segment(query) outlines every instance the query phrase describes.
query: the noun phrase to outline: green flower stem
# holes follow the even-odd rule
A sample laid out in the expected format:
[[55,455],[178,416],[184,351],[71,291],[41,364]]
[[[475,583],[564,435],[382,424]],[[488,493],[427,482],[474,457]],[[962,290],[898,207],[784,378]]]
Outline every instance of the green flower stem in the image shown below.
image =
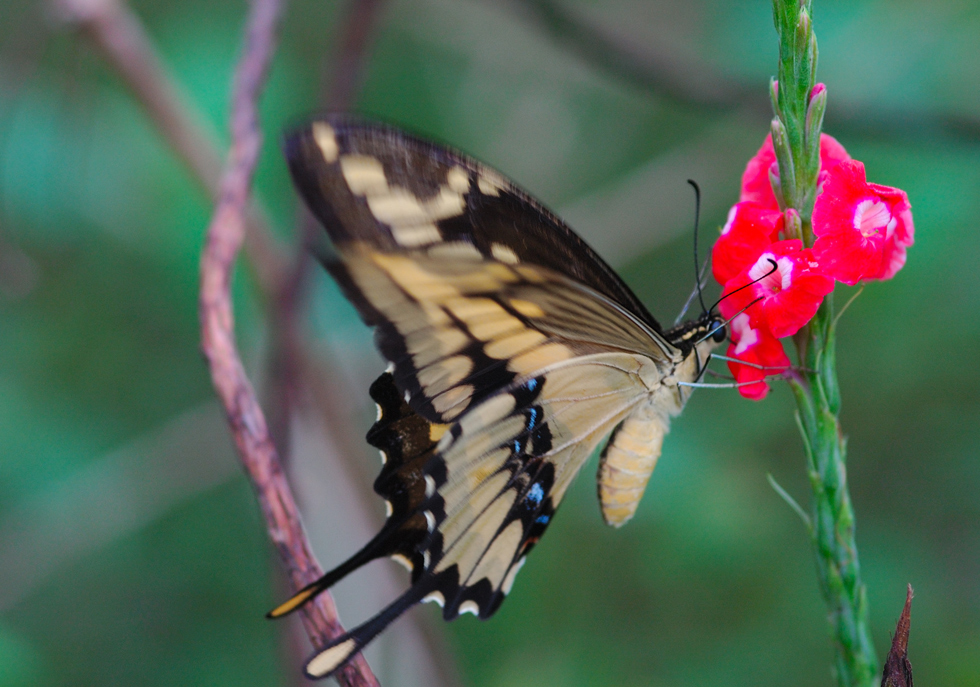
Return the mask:
[[[813,320],[794,337],[800,368],[790,383],[797,403],[797,417],[803,440],[813,497],[810,520],[821,590],[828,608],[830,631],[835,650],[835,670],[839,687],[873,687],[878,664],[868,627],[868,599],[860,576],[853,510],[846,482],[846,444],[839,425],[840,397],[836,373],[833,297],[828,294]],[[811,218],[819,168],[819,142],[827,93],[821,89],[813,98],[818,51],[812,28],[812,0],[773,0],[773,16],[779,38],[778,88],[772,93],[776,117],[772,123],[773,143],[779,168],[779,184],[783,209],[795,209],[799,214],[799,231],[806,246],[813,246]]]
[[828,608],[829,627],[835,650],[835,668],[839,687],[869,687],[873,686],[878,664],[869,630],[867,594],[861,579],[855,535],[854,514],[846,482],[846,442],[841,432],[839,420],[840,399],[836,376],[832,297],[828,295],[815,317],[797,340],[804,369],[791,385],[797,404],[797,416],[802,436],[813,497],[810,519],[821,589]]

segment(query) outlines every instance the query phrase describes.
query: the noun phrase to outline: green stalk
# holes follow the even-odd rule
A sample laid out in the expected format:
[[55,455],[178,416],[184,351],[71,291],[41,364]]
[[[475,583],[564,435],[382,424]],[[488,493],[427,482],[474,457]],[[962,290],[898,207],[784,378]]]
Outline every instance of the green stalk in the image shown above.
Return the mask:
[[813,498],[811,516],[813,542],[821,590],[828,609],[828,622],[835,653],[835,670],[839,687],[870,687],[874,684],[878,663],[869,630],[867,593],[861,579],[855,533],[855,520],[846,481],[846,443],[839,424],[840,398],[836,375],[832,296],[828,295],[814,319],[796,340],[804,370],[790,383],[797,403],[797,417],[803,441]]
[[[794,337],[800,368],[790,383],[797,405],[797,417],[803,441],[812,492],[811,530],[821,590],[828,609],[829,628],[835,652],[834,667],[839,687],[873,687],[878,665],[869,630],[867,594],[860,576],[854,516],[846,481],[846,443],[839,424],[840,398],[836,372],[834,318],[832,295],[827,295],[814,319]],[[819,141],[826,102],[826,92],[810,97],[816,83],[817,47],[812,29],[811,0],[773,0],[774,21],[779,37],[778,89],[773,98],[776,117],[772,124],[773,142],[779,167],[779,192],[784,208],[798,211],[800,237],[809,248],[813,242],[811,218],[819,168]]]

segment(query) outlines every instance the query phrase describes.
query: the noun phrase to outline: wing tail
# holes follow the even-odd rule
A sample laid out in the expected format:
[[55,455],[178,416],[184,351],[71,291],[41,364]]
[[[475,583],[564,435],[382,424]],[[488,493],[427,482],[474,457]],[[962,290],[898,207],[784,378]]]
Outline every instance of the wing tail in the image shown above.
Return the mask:
[[434,445],[432,424],[412,411],[396,388],[391,373],[383,373],[372,385],[370,391],[380,410],[379,419],[367,434],[369,443],[382,450],[386,461],[374,488],[389,504],[391,512],[382,530],[358,552],[267,614],[270,619],[282,617],[294,611],[360,567],[378,558],[395,556],[417,576],[421,574],[422,557],[417,548],[428,533],[424,517],[417,512],[419,504],[427,498],[422,468],[431,458]]
[[270,619],[280,618],[293,612],[322,592],[328,589],[352,572],[375,559],[391,555],[393,549],[389,540],[394,529],[385,528],[365,546],[355,554],[345,561],[296,593],[289,599],[267,613],[266,617]]
[[388,606],[366,622],[337,638],[313,656],[307,663],[305,669],[307,676],[312,679],[321,679],[332,675],[358,653],[389,625],[411,607],[423,600],[426,595],[432,591],[432,585],[422,584],[415,584]]

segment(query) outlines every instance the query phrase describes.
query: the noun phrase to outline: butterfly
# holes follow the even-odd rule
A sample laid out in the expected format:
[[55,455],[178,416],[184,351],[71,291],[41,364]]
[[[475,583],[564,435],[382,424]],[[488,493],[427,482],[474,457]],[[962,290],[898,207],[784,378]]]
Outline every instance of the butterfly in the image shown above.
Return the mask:
[[527,556],[543,534],[577,472],[607,436],[598,471],[598,495],[604,520],[617,528],[633,516],[658,457],[671,417],[679,413],[704,370],[713,349],[726,338],[725,324],[709,311],[666,332],[611,268],[561,220],[497,172],[453,150],[415,138],[395,128],[329,115],[286,136],[284,149],[295,185],[330,237],[337,255],[323,262],[365,322],[375,329],[376,344],[390,366],[369,388],[380,414],[366,436],[368,443],[380,449],[384,463],[373,489],[385,500],[388,513],[384,527],[360,551],[269,613],[270,618],[284,616],[369,561],[390,556],[411,570],[410,588],[376,615],[332,642],[309,660],[305,670],[310,678],[329,677],[409,607],[428,600],[441,604],[446,621],[468,612],[488,619],[502,603]]

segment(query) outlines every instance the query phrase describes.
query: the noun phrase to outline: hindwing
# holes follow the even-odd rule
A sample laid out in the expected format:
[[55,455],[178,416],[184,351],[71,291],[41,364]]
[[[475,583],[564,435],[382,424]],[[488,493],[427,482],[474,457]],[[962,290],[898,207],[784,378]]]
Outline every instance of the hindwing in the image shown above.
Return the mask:
[[[441,605],[447,621],[468,612],[487,619],[500,607],[525,559],[546,529],[570,483],[603,438],[649,395],[644,379],[650,361],[636,354],[615,352],[589,355],[554,363],[536,376],[523,378],[474,406],[447,429],[429,423],[403,403],[394,414],[382,404],[382,416],[368,436],[390,449],[375,489],[392,503],[391,513],[380,534],[352,558],[356,565],[387,554],[406,562],[412,571],[412,587],[376,616],[339,638],[309,661],[306,672],[312,677],[328,676],[411,605],[428,599]],[[371,388],[393,401],[394,380],[387,372]],[[434,446],[424,441],[426,424],[429,436],[442,434]],[[411,444],[422,451],[404,449]]]

